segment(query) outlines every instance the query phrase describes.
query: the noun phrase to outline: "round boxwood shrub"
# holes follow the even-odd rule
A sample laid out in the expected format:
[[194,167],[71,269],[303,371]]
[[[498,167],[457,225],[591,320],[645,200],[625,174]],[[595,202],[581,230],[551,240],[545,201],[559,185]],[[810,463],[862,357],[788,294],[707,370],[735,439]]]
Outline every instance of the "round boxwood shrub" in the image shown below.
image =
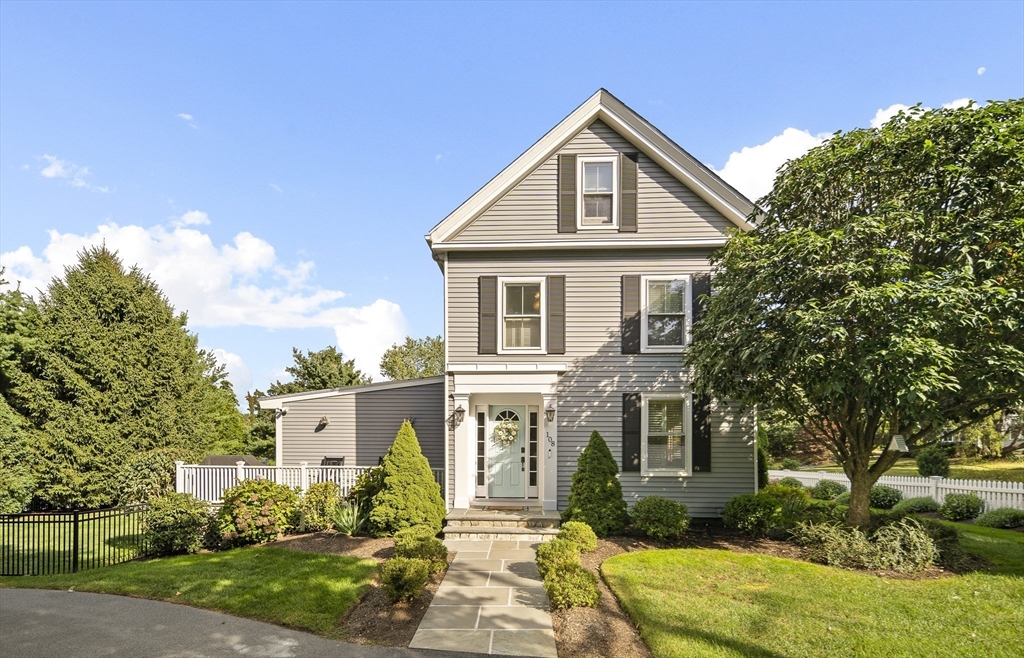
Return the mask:
[[918,453],[915,460],[919,474],[923,477],[935,476],[948,477],[950,468],[948,455],[944,449],[934,444],[925,448]]
[[787,470],[800,470],[801,464],[798,460],[791,458],[784,458],[781,462],[782,469]]
[[726,504],[723,511],[723,522],[728,527],[736,529],[746,534],[757,537],[766,535],[770,530],[781,525],[783,521],[782,504],[772,496],[763,494],[744,494],[732,497]]
[[975,525],[978,525],[987,527],[1011,529],[1020,527],[1024,527],[1024,510],[1020,510],[1012,508],[999,508],[980,515],[975,521]]
[[148,510],[143,517],[143,525],[145,536],[154,553],[158,555],[170,555],[195,553],[202,547],[205,534],[209,525],[210,517],[208,504],[189,494],[171,492],[151,501]]
[[441,530],[442,522],[446,513],[445,505],[427,459],[423,456],[413,426],[407,419],[402,424],[393,443],[383,459],[384,486],[372,497],[372,507],[369,517],[374,533],[378,535],[388,535],[414,525],[424,524],[433,528],[435,534]]
[[916,497],[902,500],[892,508],[892,512],[902,515],[938,512],[940,505],[930,497]]
[[781,479],[774,483],[775,487],[776,486],[786,487],[794,489],[803,489],[804,487],[803,483],[798,479],[791,476],[781,478]]
[[566,508],[562,514],[562,521],[581,521],[590,526],[598,537],[622,534],[628,521],[627,507],[623,497],[621,484],[617,476],[619,467],[598,431],[593,431],[588,444],[578,460],[576,470],[573,474]]
[[536,562],[541,576],[545,578],[549,571],[559,565],[567,563],[580,565],[580,549],[577,544],[568,540],[557,538],[546,543],[540,544],[536,550]]
[[218,527],[221,540],[225,545],[234,546],[262,543],[278,539],[295,525],[298,515],[298,493],[293,489],[266,479],[244,481],[226,490],[223,495],[223,504],[218,513]]
[[846,491],[838,495],[837,495],[833,502],[837,505],[844,505],[848,507],[851,495],[849,491]]
[[570,521],[561,525],[557,538],[575,543],[579,548],[581,552],[589,552],[597,549],[597,537],[593,530],[585,523],[577,521]]
[[549,570],[544,579],[544,587],[553,608],[560,609],[574,607],[595,607],[600,599],[600,592],[597,586],[597,576],[577,563],[562,563]]
[[427,561],[430,573],[438,573],[444,571],[447,566],[448,551],[442,542],[435,537],[431,527],[424,525],[420,525],[404,529],[396,533],[394,541],[395,554],[397,557],[416,558]]
[[954,521],[973,519],[979,515],[984,510],[985,502],[974,493],[960,494],[954,493],[946,495],[943,505],[939,509],[940,515],[947,520]]
[[386,597],[393,603],[400,601],[411,601],[421,595],[429,577],[429,563],[422,559],[402,557],[394,557],[385,561],[380,570],[380,576],[382,587]]
[[682,537],[690,525],[690,518],[687,507],[683,504],[660,496],[651,496],[639,500],[634,506],[632,512],[633,522],[636,528],[652,539],[672,539]]
[[299,505],[302,515],[301,526],[304,530],[313,532],[327,530],[332,526],[335,512],[342,501],[340,486],[333,482],[321,482],[309,486],[302,498]]
[[871,487],[869,495],[870,499],[870,505],[872,508],[888,510],[893,508],[902,498],[902,494],[898,489],[885,485],[875,485]]
[[837,496],[847,491],[847,488],[839,482],[832,480],[820,480],[811,490],[811,496],[816,499],[830,501],[835,500]]

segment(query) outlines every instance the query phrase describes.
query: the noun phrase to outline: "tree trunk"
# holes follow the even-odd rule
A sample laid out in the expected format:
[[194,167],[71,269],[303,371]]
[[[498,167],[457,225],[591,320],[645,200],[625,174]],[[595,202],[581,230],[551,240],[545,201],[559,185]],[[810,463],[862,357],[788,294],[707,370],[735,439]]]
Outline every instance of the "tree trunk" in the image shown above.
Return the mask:
[[864,528],[868,525],[870,518],[870,490],[874,481],[865,468],[864,472],[856,473],[850,476],[851,486],[851,492],[850,503],[846,522],[851,526]]

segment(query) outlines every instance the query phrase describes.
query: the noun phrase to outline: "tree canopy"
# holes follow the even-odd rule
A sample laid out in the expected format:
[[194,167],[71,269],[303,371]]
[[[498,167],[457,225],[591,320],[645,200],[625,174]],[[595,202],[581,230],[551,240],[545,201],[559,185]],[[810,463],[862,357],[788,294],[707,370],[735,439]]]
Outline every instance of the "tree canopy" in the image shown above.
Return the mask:
[[283,383],[278,381],[271,385],[268,391],[270,395],[280,395],[292,393],[367,384],[373,380],[355,367],[353,359],[346,360],[341,352],[333,346],[314,352],[307,350],[304,355],[298,348],[293,348],[294,366],[285,367],[285,371],[294,377],[293,381]]
[[428,337],[420,339],[414,339],[408,336],[402,345],[395,344],[384,353],[380,363],[380,373],[390,380],[403,380],[436,376],[444,373],[444,341],[442,336]]
[[868,489],[901,455],[887,448],[893,435],[903,435],[911,446],[932,442],[944,428],[970,425],[1021,402],[1024,385],[1024,101],[1014,100],[958,109],[923,110],[915,107],[876,129],[861,129],[837,135],[779,170],[773,190],[759,202],[755,231],[735,234],[712,258],[715,295],[707,300],[705,316],[696,324],[687,358],[700,392],[784,410],[797,418],[824,443],[852,480],[850,523],[866,523]]

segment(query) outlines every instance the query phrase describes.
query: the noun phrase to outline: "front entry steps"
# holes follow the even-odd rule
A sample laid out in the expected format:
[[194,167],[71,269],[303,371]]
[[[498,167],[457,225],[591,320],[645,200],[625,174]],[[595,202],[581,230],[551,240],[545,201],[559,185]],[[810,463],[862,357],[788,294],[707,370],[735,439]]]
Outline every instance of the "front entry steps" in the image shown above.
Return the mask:
[[[560,516],[557,512],[536,507],[527,507],[522,510],[494,509],[486,509],[486,504],[474,507],[452,509],[447,516],[443,535],[446,540],[491,540],[548,541],[557,535],[560,524]],[[509,507],[504,503],[493,503],[491,507]]]

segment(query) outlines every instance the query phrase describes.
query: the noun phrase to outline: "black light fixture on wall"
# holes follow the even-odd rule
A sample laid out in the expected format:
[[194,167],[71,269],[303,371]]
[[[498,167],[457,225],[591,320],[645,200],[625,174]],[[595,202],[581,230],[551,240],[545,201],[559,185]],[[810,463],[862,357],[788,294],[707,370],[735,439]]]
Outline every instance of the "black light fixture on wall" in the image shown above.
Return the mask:
[[545,410],[545,416],[548,423],[553,422],[555,415],[556,410],[550,402]]
[[[449,430],[453,430],[463,423],[465,415],[465,410],[460,404],[449,416],[447,419],[447,425]],[[449,394],[449,402],[454,405],[454,394]]]

